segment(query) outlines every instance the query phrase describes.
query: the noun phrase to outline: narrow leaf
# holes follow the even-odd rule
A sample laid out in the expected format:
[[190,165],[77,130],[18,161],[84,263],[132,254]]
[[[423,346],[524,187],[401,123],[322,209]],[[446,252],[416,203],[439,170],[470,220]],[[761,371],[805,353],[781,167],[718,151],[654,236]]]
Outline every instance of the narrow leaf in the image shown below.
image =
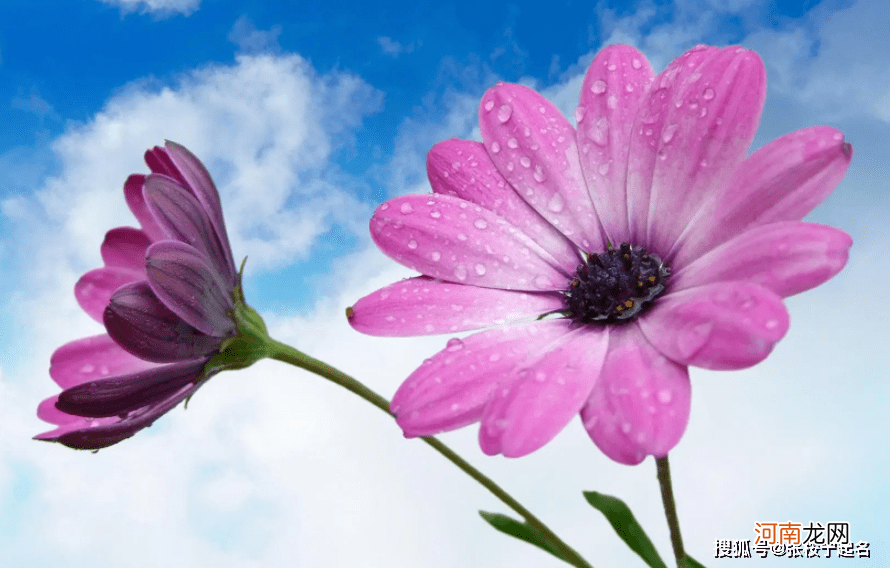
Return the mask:
[[483,519],[496,529],[504,533],[524,541],[550,553],[560,559],[570,564],[572,563],[569,559],[542,535],[535,529],[527,524],[498,513],[491,513],[479,510],[479,512]]
[[695,560],[691,556],[686,555],[680,568],[705,568],[705,566]]
[[588,502],[595,508],[604,514],[620,538],[652,568],[667,568],[651,541],[645,533],[626,504],[618,498],[596,492],[592,491],[583,493]]

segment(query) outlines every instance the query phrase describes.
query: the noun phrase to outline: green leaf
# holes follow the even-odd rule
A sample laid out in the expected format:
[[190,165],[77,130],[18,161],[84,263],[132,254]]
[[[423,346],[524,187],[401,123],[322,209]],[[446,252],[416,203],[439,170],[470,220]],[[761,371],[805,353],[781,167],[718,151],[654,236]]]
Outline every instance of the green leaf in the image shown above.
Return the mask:
[[652,568],[667,568],[651,541],[645,533],[626,504],[618,498],[596,492],[592,491],[583,493],[588,502],[595,508],[604,514],[620,538]]
[[695,560],[690,556],[686,555],[680,568],[706,568],[702,564]]
[[535,529],[526,523],[518,521],[507,516],[497,513],[491,513],[479,510],[479,512],[483,519],[496,529],[504,533],[524,541],[544,550],[564,561],[570,564],[573,563],[562,554],[557,548]]

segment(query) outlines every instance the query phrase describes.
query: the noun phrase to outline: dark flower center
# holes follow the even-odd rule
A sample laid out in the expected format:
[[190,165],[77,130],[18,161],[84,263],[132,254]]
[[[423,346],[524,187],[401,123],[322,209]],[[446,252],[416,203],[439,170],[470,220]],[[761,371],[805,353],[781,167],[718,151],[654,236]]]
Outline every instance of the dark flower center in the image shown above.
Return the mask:
[[566,306],[565,314],[576,322],[585,324],[594,323],[609,324],[629,321],[646,310],[665,289],[670,270],[657,255],[647,252],[644,248],[622,243],[617,250],[610,246],[605,253],[587,255],[586,261],[578,266],[577,275],[570,283],[564,293]]

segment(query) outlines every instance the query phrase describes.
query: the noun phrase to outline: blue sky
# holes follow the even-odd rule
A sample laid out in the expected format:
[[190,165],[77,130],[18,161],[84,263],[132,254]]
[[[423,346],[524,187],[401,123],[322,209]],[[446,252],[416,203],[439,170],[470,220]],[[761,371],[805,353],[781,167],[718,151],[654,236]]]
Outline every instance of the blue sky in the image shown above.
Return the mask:
[[[390,340],[361,336],[347,327],[342,310],[363,295],[409,274],[373,248],[366,224],[377,203],[396,195],[427,192],[424,156],[434,143],[451,137],[479,138],[475,114],[481,94],[497,80],[532,85],[571,117],[586,67],[603,44],[624,42],[642,49],[657,71],[695,43],[740,44],[760,52],[768,71],[767,103],[754,148],[790,131],[820,123],[840,128],[854,147],[854,162],[841,186],[807,218],[842,228],[855,238],[849,266],[830,283],[788,301],[792,329],[766,362],[738,373],[692,370],[693,406],[689,429],[672,455],[681,521],[690,553],[712,566],[714,538],[749,539],[755,522],[850,521],[853,539],[871,541],[875,567],[890,559],[885,513],[890,462],[885,447],[888,353],[887,230],[890,127],[890,15],[878,0],[806,2],[729,1],[492,3],[464,2],[359,3],[204,0],[5,0],[0,12],[0,343],[0,566],[370,566],[560,566],[556,560],[487,529],[474,511],[505,509],[418,441],[406,441],[381,412],[316,377],[269,362],[215,379],[189,404],[123,444],[93,456],[29,440],[47,427],[33,415],[39,401],[57,391],[47,372],[49,356],[61,343],[100,331],[77,307],[71,290],[80,274],[100,264],[99,244],[110,227],[133,224],[119,191],[128,173],[145,170],[141,152],[167,138],[183,143],[205,161],[220,187],[236,258],[248,256],[247,299],[264,314],[275,336],[358,377],[387,397],[422,360],[443,347],[447,337]],[[666,558],[670,551],[651,460],[630,469],[607,460],[575,421],[546,448],[522,460],[483,457],[471,427],[443,438],[520,498],[597,566],[639,566],[580,496],[581,489],[612,493],[628,500]],[[736,561],[777,567],[787,560]]]

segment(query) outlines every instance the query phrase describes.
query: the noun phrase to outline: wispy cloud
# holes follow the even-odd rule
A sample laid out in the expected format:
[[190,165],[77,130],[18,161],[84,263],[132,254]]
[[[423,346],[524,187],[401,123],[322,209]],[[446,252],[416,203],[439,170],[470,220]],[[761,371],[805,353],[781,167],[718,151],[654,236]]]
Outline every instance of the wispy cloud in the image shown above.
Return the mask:
[[61,118],[55,109],[53,105],[41,97],[39,91],[36,87],[32,87],[29,93],[25,94],[23,89],[20,88],[18,94],[12,98],[10,105],[14,109],[30,113],[36,115],[42,121],[47,119],[60,120]]
[[280,47],[278,39],[282,31],[281,25],[274,25],[270,30],[261,30],[257,29],[253,21],[245,15],[241,15],[235,22],[228,35],[228,40],[238,46],[239,50],[244,53],[260,53],[265,52],[272,53],[276,53],[280,52]]
[[413,42],[409,44],[404,44],[387,36],[381,36],[376,38],[378,44],[382,52],[386,55],[395,58],[403,54],[409,54],[413,52],[421,46],[421,42]]
[[198,10],[201,0],[98,0],[104,3],[119,7],[124,15],[135,12],[146,13],[152,14],[159,17],[164,17],[178,14],[188,16]]

